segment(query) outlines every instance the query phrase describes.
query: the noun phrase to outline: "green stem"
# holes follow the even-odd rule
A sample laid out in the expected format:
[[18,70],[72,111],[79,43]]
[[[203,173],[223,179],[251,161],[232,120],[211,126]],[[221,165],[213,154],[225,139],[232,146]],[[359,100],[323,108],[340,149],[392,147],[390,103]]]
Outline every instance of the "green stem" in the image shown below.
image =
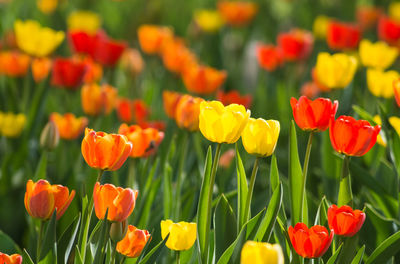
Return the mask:
[[175,215],[175,219],[177,222],[180,218],[181,198],[181,186],[184,179],[185,175],[184,167],[186,159],[188,146],[188,141],[189,135],[187,131],[184,131],[183,139],[182,141],[180,157],[179,162],[179,167],[177,179],[176,190],[175,196],[176,198]]
[[[221,151],[221,147],[222,143],[218,143],[215,154],[213,162],[211,171],[210,186],[210,190],[208,196],[208,205],[207,209],[208,209],[207,213],[206,226],[208,230],[210,227],[211,220],[212,202],[213,188],[214,186],[216,173],[218,166]],[[202,259],[208,259],[209,237],[210,232],[206,232],[205,237],[205,248]]]
[[40,260],[40,256],[42,244],[42,240],[44,228],[44,221],[41,220],[40,223],[40,227],[38,236],[37,247],[37,254],[36,258],[38,264]]
[[128,176],[127,183],[127,187],[135,189],[136,185],[136,159],[134,158],[129,158]]
[[352,206],[352,201],[353,199],[351,185],[351,180],[349,170],[349,161],[350,157],[346,155],[343,160],[342,171],[339,190],[338,201],[338,205],[339,207],[343,205],[348,205]]
[[251,176],[249,188],[247,195],[246,201],[244,214],[244,218],[245,218],[241,226],[250,219],[251,215],[251,211],[250,208],[253,192],[254,187],[257,173],[258,169],[258,164],[260,160],[260,157],[257,157],[254,163],[254,164]]
[[312,147],[312,142],[314,133],[312,130],[309,135],[309,137],[307,145],[303,167],[303,178],[301,194],[301,200],[302,200],[300,209],[301,221],[302,223],[304,220],[303,210],[304,210],[307,199],[306,192],[306,184],[308,171],[308,167],[309,163],[310,155]]
[[176,251],[176,264],[180,264],[180,251]]
[[112,262],[111,263],[115,264],[116,262],[116,254],[117,252],[116,247],[116,243],[113,242],[112,244],[113,246],[112,258]]

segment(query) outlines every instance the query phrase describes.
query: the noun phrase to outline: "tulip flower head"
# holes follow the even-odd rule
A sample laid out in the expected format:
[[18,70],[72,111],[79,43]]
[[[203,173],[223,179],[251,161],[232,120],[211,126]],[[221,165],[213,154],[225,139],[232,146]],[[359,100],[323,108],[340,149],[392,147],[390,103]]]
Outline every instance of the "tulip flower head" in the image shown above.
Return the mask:
[[58,0],[36,0],[36,4],[38,9],[43,13],[45,14],[49,14],[53,13],[55,9],[56,9],[58,4]]
[[282,50],[280,48],[273,45],[267,44],[259,45],[257,48],[257,57],[260,67],[270,72],[274,71],[278,68],[282,66],[284,63],[284,58]]
[[0,112],[0,135],[2,135],[6,137],[13,138],[17,137],[21,134],[26,122],[26,117],[24,114],[20,113],[21,114],[6,113]]
[[82,82],[87,69],[85,64],[79,61],[77,61],[71,58],[56,58],[53,63],[53,67],[51,80],[51,84],[55,86],[59,86],[64,87],[71,89],[77,89]]
[[52,67],[52,63],[51,59],[47,58],[36,58],[34,59],[33,59],[31,67],[33,78],[35,81],[37,83],[47,78]]
[[75,191],[73,190],[69,192],[68,188],[61,185],[52,185],[47,181],[42,179],[35,183],[31,180],[28,180],[26,187],[25,197],[24,199],[25,207],[27,211],[32,217],[37,218],[44,220],[48,220],[52,215],[55,209],[57,219],[59,219],[66,211],[75,195]]
[[204,137],[213,142],[220,143],[226,143],[230,144],[234,143],[238,140],[250,117],[250,110],[246,111],[245,107],[241,105],[233,104],[224,107],[222,103],[218,101],[203,101],[200,105],[199,126],[200,130]]
[[238,104],[243,105],[246,109],[250,108],[252,100],[252,96],[250,94],[241,96],[238,91],[234,90],[226,92],[219,90],[217,93],[217,100],[221,102],[224,106],[226,106],[230,104]]
[[173,40],[166,41],[161,50],[161,54],[163,62],[165,68],[174,73],[178,74],[182,74],[187,68],[196,63],[196,57],[184,44],[183,40],[177,38],[171,39]]
[[316,38],[321,39],[325,39],[327,35],[328,26],[330,22],[331,18],[322,15],[318,15],[315,19],[313,23],[313,33]]
[[295,28],[288,32],[280,33],[277,40],[279,48],[282,50],[283,54],[285,60],[290,61],[296,61],[300,60],[305,59],[309,56],[312,50],[314,41],[313,37],[311,33],[305,30]]
[[169,249],[177,251],[187,250],[191,248],[196,240],[197,234],[197,227],[196,223],[180,222],[174,223],[170,220],[161,220],[161,231],[162,239],[165,239],[169,233],[168,241],[167,239],[166,245]]
[[177,92],[165,90],[163,92],[163,100],[164,110],[166,114],[169,118],[175,118],[176,110],[176,108],[180,99],[183,95]]
[[224,22],[220,14],[215,10],[202,9],[200,10],[196,10],[194,14],[194,18],[193,18],[197,26],[204,32],[212,33],[216,32],[223,26]]
[[0,263],[3,264],[22,264],[23,259],[21,255],[17,254],[9,255],[0,252]]
[[340,22],[332,20],[328,25],[327,36],[327,42],[329,47],[334,50],[351,50],[357,48],[359,42],[361,37],[361,31],[358,25],[354,24]]
[[143,70],[145,66],[145,63],[140,53],[137,49],[127,48],[124,52],[121,57],[120,62],[121,67],[131,74],[132,76],[136,76],[140,74]]
[[394,62],[398,56],[398,52],[397,48],[388,46],[385,42],[380,41],[373,43],[370,41],[365,39],[361,41],[359,49],[359,53],[361,61],[364,66],[383,70],[391,66]]
[[71,140],[75,139],[81,135],[88,123],[88,119],[85,117],[75,117],[75,115],[71,113],[66,113],[62,115],[58,113],[52,113],[50,116],[50,120],[54,122],[58,128],[59,134],[62,139]]
[[400,22],[390,18],[386,16],[381,16],[378,22],[378,38],[386,42],[391,45],[396,46],[399,44],[400,36]]
[[334,149],[339,153],[344,154],[350,156],[362,156],[366,154],[374,145],[376,143],[377,137],[381,129],[380,125],[371,126],[369,122],[364,120],[356,120],[352,117],[348,116],[341,116],[335,120],[332,115],[329,128],[331,143]]
[[232,1],[220,0],[217,4],[218,10],[226,24],[237,27],[246,25],[252,20],[258,11],[258,7],[256,3],[248,1]]
[[400,78],[398,79],[396,79],[393,83],[393,89],[395,97],[396,102],[398,107],[400,107]]
[[190,131],[195,131],[199,129],[199,119],[200,107],[200,103],[204,101],[204,99],[197,97],[193,97],[189,95],[183,95],[180,99],[177,105],[175,119],[177,124],[180,128],[184,128]]
[[117,90],[113,87],[107,84],[104,84],[101,86],[95,83],[90,84],[86,84],[82,87],[81,92],[81,102],[83,110],[87,115],[96,115],[103,114],[107,115],[111,113],[117,101]]
[[121,254],[127,257],[134,258],[138,257],[141,253],[146,244],[150,238],[151,237],[150,233],[146,230],[141,230],[132,225],[128,225],[128,230],[124,238],[120,241],[117,244],[116,250]]
[[324,255],[324,253],[328,250],[333,238],[334,232],[332,229],[329,234],[328,230],[324,226],[316,225],[309,228],[303,223],[297,223],[294,227],[290,226],[288,229],[288,234],[292,245],[296,252],[301,256],[305,258],[318,258]]
[[29,67],[31,60],[30,56],[27,55],[23,53],[17,52],[19,51],[3,51],[1,52],[0,53],[0,74],[3,74],[10,77],[22,77],[26,75],[29,69]]
[[226,71],[222,70],[222,71],[210,67],[193,64],[185,70],[182,76],[184,84],[188,91],[199,94],[209,94],[213,93],[225,82],[227,75]]
[[69,32],[70,31],[82,31],[92,35],[96,33],[100,27],[101,25],[101,19],[98,14],[94,13],[95,12],[79,10],[71,13],[69,15],[67,19],[67,24]]
[[149,54],[153,54],[160,53],[162,48],[165,43],[173,38],[173,33],[171,29],[167,27],[163,27],[154,25],[141,25],[138,29],[137,34],[138,32],[138,37],[139,43],[143,52]]
[[390,98],[394,97],[393,96],[394,92],[393,86],[394,82],[400,78],[400,74],[396,71],[392,70],[385,72],[383,70],[375,69],[368,69],[367,72],[367,80],[368,88],[373,95],[377,97]]
[[81,148],[82,154],[87,164],[93,168],[103,170],[107,170],[114,171],[119,169],[123,164],[126,160],[130,154],[132,150],[132,143],[129,142],[126,136],[117,134],[108,134],[104,132],[97,132],[91,129],[87,128],[85,130],[85,136],[82,142]]
[[355,235],[359,231],[363,224],[366,216],[365,213],[359,210],[353,210],[350,206],[344,205],[339,208],[334,204],[329,207],[328,212],[328,221],[330,229],[333,229],[335,234],[350,237]]
[[361,30],[365,31],[365,30],[373,27],[376,23],[383,12],[381,9],[373,6],[358,6],[356,10],[356,19],[361,28]]
[[241,251],[241,259],[240,263],[243,264],[284,264],[284,258],[281,246],[278,244],[272,244],[261,242],[247,241],[244,245]]

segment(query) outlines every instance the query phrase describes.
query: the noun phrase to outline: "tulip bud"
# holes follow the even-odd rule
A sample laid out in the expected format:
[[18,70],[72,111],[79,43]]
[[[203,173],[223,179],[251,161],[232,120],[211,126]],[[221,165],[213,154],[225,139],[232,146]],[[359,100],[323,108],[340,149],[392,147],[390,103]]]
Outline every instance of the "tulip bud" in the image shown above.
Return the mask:
[[41,133],[40,140],[40,146],[44,149],[50,151],[56,148],[58,144],[59,140],[59,132],[54,122],[53,121],[49,121],[44,128]]
[[118,242],[123,239],[127,231],[127,227],[128,227],[127,223],[127,219],[123,220],[125,221],[119,222],[114,222],[111,224],[110,233],[110,237],[114,242]]

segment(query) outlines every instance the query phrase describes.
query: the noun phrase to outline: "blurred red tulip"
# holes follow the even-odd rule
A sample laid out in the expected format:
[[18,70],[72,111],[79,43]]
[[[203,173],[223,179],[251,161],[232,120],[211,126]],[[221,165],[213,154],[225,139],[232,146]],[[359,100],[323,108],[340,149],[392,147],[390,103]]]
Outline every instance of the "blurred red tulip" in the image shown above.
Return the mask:
[[274,71],[279,67],[283,65],[284,61],[283,53],[282,53],[281,49],[273,45],[267,44],[265,45],[259,45],[257,48],[257,58],[260,66],[264,69],[268,71]]
[[400,38],[400,22],[394,20],[386,16],[381,16],[381,17],[378,22],[378,35],[379,39],[380,39],[390,44],[390,45],[399,46],[400,42],[399,40]]
[[330,229],[334,229],[335,235],[341,235],[349,237],[353,236],[359,231],[363,224],[366,216],[365,213],[359,210],[353,210],[350,206],[344,205],[339,208],[334,204],[329,207],[328,212],[328,221]]
[[307,58],[310,54],[312,50],[313,46],[313,41],[314,41],[312,33],[308,31],[296,28],[291,30],[288,32],[280,33],[277,40],[279,48],[282,50],[284,58],[288,61],[295,61]]
[[331,20],[328,26],[327,35],[327,42],[329,47],[334,50],[347,50],[356,49],[359,43],[361,36],[361,31],[359,26],[355,24],[339,22],[337,21]]
[[182,78],[185,85],[188,91],[193,92],[199,94],[212,94],[225,82],[227,75],[226,71],[222,70],[221,71],[214,68],[200,65],[193,65],[184,71]]
[[0,264],[21,264],[23,259],[21,255],[17,254],[9,255],[0,252]]
[[258,10],[258,6],[256,3],[249,1],[231,1],[221,0],[217,2],[217,7],[219,12],[226,23],[232,26],[243,26],[249,23],[253,19],[256,14]]
[[65,87],[71,89],[77,89],[82,82],[87,69],[85,64],[70,58],[63,58],[59,57],[54,60],[53,64],[53,68],[51,80],[51,84],[55,86],[60,86]]
[[177,105],[182,95],[182,94],[177,92],[165,90],[163,92],[163,103],[165,112],[168,117],[174,119]]
[[226,92],[219,90],[217,93],[217,100],[219,101],[226,106],[232,104],[238,104],[242,105],[247,109],[249,109],[251,105],[252,100],[252,96],[250,94],[242,96],[237,90],[234,90]]
[[383,12],[381,9],[373,6],[358,6],[356,10],[356,18],[359,25],[364,32],[367,29],[372,28],[377,22],[379,18]]
[[400,106],[400,79],[396,79],[398,80],[395,80],[393,84],[395,99],[398,106],[399,108]]

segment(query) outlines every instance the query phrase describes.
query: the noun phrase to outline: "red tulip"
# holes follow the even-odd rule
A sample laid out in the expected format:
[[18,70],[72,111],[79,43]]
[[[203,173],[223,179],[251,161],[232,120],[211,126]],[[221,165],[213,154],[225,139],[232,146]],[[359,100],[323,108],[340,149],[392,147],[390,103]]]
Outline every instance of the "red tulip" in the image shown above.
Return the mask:
[[361,36],[361,31],[358,25],[353,24],[349,23],[344,23],[332,20],[328,25],[327,36],[327,40],[328,46],[332,49],[337,50],[341,50],[356,49],[359,43]]
[[75,60],[68,58],[56,58],[53,63],[53,68],[51,81],[52,85],[59,86],[63,86],[69,88],[77,88],[81,83],[86,72],[86,66],[84,63],[75,61]]
[[0,264],[21,264],[23,260],[21,255],[18,254],[8,255],[4,253],[0,252]]
[[383,16],[379,19],[378,24],[378,38],[392,45],[397,45],[399,44],[400,34],[400,22],[398,22],[388,17],[384,16]]
[[375,127],[371,126],[369,122],[364,120],[356,120],[352,117],[348,116],[341,116],[335,120],[333,115],[330,122],[330,130],[329,128],[331,143],[334,149],[339,153],[345,154],[349,156],[361,156],[367,153],[374,145],[376,143],[377,137],[380,131],[381,127],[377,124]]
[[398,79],[394,81],[393,84],[395,99],[398,106],[399,108],[400,106],[400,79]]
[[277,47],[272,45],[266,44],[268,45],[262,45],[258,46],[257,51],[257,57],[260,67],[268,71],[274,71],[279,67],[283,65],[284,61],[283,54],[281,50]]
[[221,102],[226,106],[232,104],[239,104],[245,106],[246,109],[250,108],[252,100],[252,96],[250,94],[242,96],[237,90],[233,90],[228,92],[224,92],[220,90],[217,93],[217,100]]
[[322,256],[326,252],[330,245],[333,238],[334,232],[332,229],[330,234],[324,226],[316,225],[309,229],[304,223],[297,223],[294,228],[291,225],[288,230],[289,237],[293,247],[298,254],[305,258],[317,258]]
[[353,236],[359,231],[363,224],[366,216],[365,213],[359,210],[353,210],[350,206],[344,205],[339,208],[334,204],[329,207],[328,212],[328,219],[329,227],[334,230],[336,235],[341,235],[349,237]]
[[93,58],[93,53],[95,45],[96,37],[98,34],[102,34],[103,33],[99,32],[94,35],[91,35],[84,31],[70,31],[69,33],[68,31],[68,36],[70,44],[71,45],[74,52],[79,53],[91,55]]
[[94,49],[94,59],[98,62],[103,65],[109,66],[113,66],[117,63],[123,52],[127,46],[127,44],[123,41],[119,41],[112,39],[111,39],[105,35],[102,36],[97,34]]
[[310,54],[312,50],[313,44],[314,39],[311,33],[305,30],[295,28],[288,32],[278,34],[278,40],[277,40],[279,48],[282,50],[285,60],[290,61],[295,61],[307,58]]
[[291,106],[293,111],[293,116],[296,123],[302,130],[324,131],[328,128],[331,117],[335,115],[338,107],[338,101],[334,100],[333,104],[330,99],[326,98],[318,98],[313,101],[309,99],[305,96],[301,96],[298,100],[292,97],[290,101]]

